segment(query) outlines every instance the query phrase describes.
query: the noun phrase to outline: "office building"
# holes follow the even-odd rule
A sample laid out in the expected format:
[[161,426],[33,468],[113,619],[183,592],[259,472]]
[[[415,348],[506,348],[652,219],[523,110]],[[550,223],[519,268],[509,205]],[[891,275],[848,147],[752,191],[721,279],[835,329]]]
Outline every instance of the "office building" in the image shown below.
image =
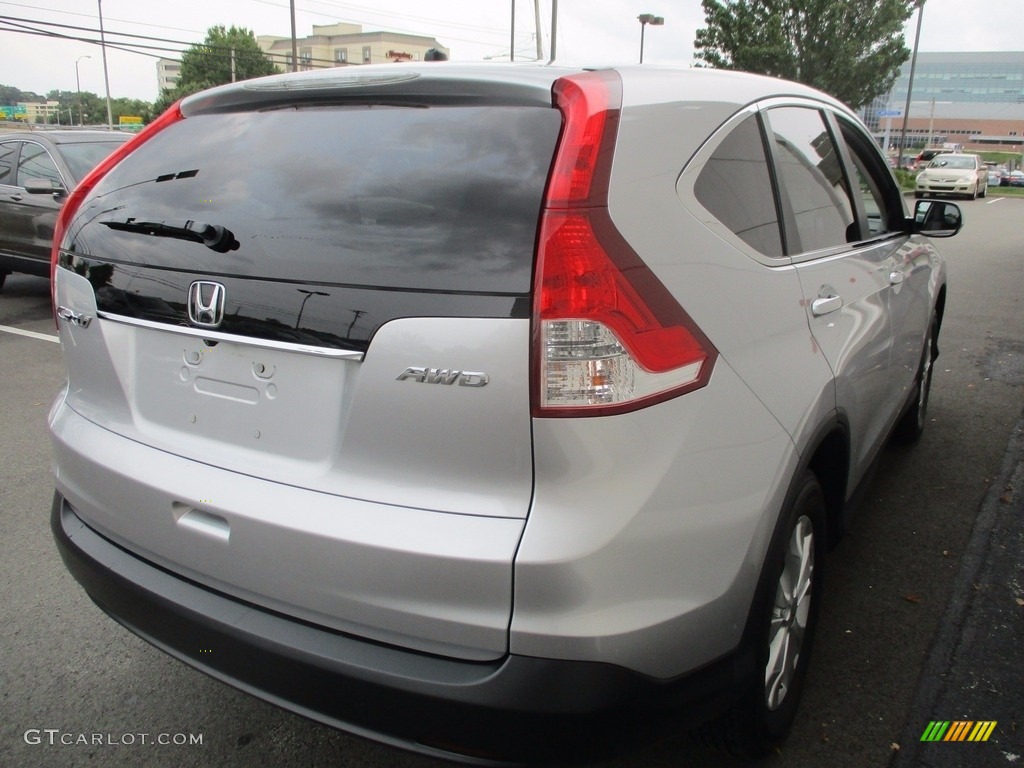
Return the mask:
[[[907,123],[906,148],[955,144],[969,150],[1021,150],[1024,146],[1024,52],[976,52],[918,53]],[[902,127],[912,64],[908,58],[890,94],[876,100],[863,111],[864,120],[879,138],[889,134],[889,145],[897,143]]]

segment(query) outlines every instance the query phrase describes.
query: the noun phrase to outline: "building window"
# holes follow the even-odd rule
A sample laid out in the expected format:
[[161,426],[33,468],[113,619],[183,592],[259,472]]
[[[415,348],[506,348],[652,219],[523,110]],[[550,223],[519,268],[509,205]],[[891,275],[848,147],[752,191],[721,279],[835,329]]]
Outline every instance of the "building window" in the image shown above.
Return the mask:
[[348,61],[347,48],[339,48],[335,50],[335,63],[347,63]]
[[363,63],[367,64],[371,63],[371,46],[363,46],[362,53]]

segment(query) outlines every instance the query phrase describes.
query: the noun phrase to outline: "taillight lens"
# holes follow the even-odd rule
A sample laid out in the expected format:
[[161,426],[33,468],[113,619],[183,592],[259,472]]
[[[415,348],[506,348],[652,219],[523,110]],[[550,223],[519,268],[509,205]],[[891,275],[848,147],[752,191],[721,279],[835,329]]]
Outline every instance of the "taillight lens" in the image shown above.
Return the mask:
[[84,199],[107,173],[115,167],[126,156],[168,126],[184,118],[180,108],[180,102],[176,102],[138,134],[121,145],[93,169],[82,179],[71,193],[59,213],[55,224],[51,252],[51,301],[56,321],[55,276],[63,240],[68,224],[73,218]]
[[538,416],[605,415],[633,410],[701,387],[708,381],[717,352],[675,299],[613,226],[607,207],[607,192],[621,100],[621,81],[613,71],[585,73],[557,80],[552,92],[563,115],[563,129],[549,181],[540,227],[534,313],[534,413]]

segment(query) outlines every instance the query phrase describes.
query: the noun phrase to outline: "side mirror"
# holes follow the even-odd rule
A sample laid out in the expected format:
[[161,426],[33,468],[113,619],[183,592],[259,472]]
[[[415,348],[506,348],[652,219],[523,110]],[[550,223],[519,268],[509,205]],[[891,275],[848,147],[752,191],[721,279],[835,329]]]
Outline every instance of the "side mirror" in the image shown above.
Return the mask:
[[65,193],[66,191],[63,185],[56,181],[43,178],[33,178],[25,181],[25,189],[28,194],[46,194],[59,195]]
[[957,204],[950,202],[926,199],[916,201],[913,218],[908,220],[910,234],[921,234],[931,237],[951,237],[957,234],[963,226],[962,211]]

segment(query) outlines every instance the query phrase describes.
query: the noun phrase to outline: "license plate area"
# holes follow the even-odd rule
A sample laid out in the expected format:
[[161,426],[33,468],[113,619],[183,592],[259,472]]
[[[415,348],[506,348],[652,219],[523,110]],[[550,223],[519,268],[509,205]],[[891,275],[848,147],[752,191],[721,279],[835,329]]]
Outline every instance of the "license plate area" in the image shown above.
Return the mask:
[[[166,429],[175,432],[174,444],[185,445],[195,439],[193,446],[201,455],[214,446],[233,447],[282,460],[322,461],[334,454],[341,433],[348,371],[353,362],[227,341],[218,341],[138,327],[134,349],[134,409],[138,428],[158,438]],[[216,461],[223,466],[234,462]]]

